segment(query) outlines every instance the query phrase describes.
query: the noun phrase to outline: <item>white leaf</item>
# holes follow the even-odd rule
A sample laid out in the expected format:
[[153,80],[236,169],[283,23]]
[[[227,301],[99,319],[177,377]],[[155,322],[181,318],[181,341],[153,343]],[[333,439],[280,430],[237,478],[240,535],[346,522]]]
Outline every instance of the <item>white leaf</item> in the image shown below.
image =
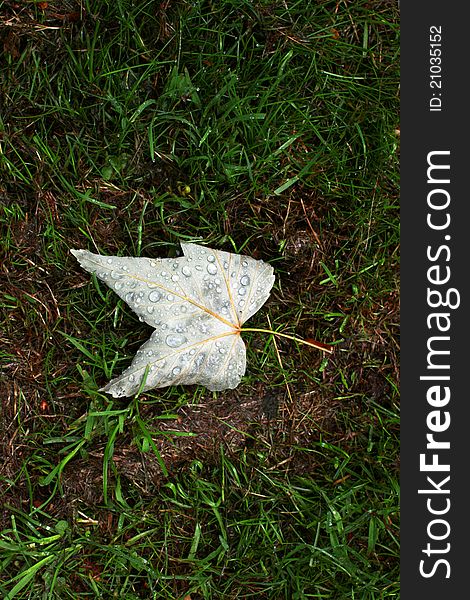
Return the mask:
[[102,389],[115,397],[130,396],[137,392],[144,376],[148,372],[143,390],[181,384],[200,384],[213,391],[232,389],[238,385],[246,370],[246,355],[245,346],[240,334],[242,324],[260,309],[268,298],[275,279],[272,267],[262,261],[189,243],[181,243],[184,256],[178,258],[158,259],[96,255],[85,250],[70,250],[84,269],[95,274],[118,294],[142,320],[155,328],[149,340],[141,346],[129,368]]

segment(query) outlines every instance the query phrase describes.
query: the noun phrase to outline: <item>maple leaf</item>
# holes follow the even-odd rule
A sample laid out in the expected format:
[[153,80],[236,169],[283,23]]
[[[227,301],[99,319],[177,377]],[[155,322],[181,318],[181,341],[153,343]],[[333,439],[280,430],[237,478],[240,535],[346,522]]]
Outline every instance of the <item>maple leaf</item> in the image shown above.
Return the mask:
[[258,311],[268,298],[275,279],[272,267],[263,261],[240,255],[212,249],[192,243],[181,243],[184,256],[177,258],[158,259],[96,255],[85,250],[70,250],[84,269],[95,274],[118,294],[140,318],[155,329],[149,340],[140,347],[128,369],[101,389],[115,397],[130,396],[138,391],[145,375],[143,390],[181,384],[201,384],[213,392],[236,388],[246,370],[246,355],[245,344],[241,338],[242,324]]

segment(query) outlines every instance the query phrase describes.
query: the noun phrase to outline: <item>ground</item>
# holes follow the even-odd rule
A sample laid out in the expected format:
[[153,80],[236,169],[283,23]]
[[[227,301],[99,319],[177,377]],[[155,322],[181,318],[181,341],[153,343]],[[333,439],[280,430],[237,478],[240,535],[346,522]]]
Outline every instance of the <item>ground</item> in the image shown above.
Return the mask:
[[[395,2],[136,2],[4,2],[0,9],[0,41],[3,45],[0,75],[0,399],[0,588],[5,598],[323,598],[398,598],[398,535],[399,229],[398,225],[399,79],[398,11]],[[269,261],[277,277],[271,297],[248,324],[334,345],[332,356],[284,338],[252,332],[244,335],[249,366],[241,384],[233,391],[213,392],[191,385],[152,390],[136,397],[116,400],[97,390],[125,368],[150,331],[112,291],[81,269],[68,250],[79,247],[111,255],[178,256],[180,241],[191,241]]]

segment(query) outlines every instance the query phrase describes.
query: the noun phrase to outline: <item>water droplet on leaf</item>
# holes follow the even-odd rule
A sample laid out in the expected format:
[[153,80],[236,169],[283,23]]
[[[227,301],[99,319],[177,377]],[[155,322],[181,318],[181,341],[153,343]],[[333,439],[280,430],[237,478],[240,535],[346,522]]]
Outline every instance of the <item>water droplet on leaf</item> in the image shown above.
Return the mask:
[[161,293],[157,290],[154,290],[150,292],[148,297],[150,302],[158,302],[161,298],[162,297]]
[[178,334],[169,334],[166,338],[166,344],[170,347],[175,348],[179,347],[187,341],[187,339],[184,335]]

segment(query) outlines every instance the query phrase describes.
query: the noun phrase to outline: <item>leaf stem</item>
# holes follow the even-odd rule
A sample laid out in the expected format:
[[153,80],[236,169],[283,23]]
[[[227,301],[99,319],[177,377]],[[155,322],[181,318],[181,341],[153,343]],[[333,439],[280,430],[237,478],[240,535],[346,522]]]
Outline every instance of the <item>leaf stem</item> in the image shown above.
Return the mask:
[[303,340],[303,339],[283,333],[267,329],[255,328],[241,328],[240,332],[253,332],[266,333],[286,338],[297,342],[306,345],[316,348],[330,354],[333,352],[333,347],[330,345],[321,343],[321,342]]

